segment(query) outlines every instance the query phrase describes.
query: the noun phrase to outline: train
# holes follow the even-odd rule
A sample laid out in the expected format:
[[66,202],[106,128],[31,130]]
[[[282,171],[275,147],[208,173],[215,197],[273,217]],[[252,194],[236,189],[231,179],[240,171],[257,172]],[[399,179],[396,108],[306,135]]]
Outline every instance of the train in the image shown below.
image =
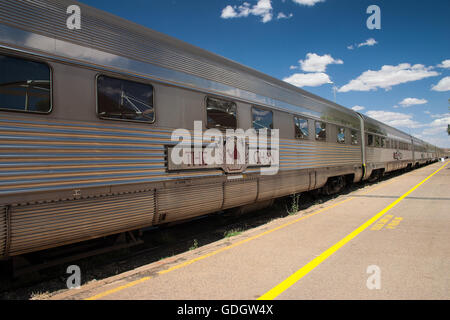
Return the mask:
[[[252,209],[267,206],[276,198],[313,190],[331,193],[338,191],[345,184],[377,179],[387,172],[428,164],[446,155],[444,150],[364,115],[238,63],[166,35],[73,0],[1,0],[0,8],[0,259],[4,260],[30,253],[154,226],[165,225],[232,208]],[[195,121],[201,121],[203,129],[279,129],[279,162],[276,174],[261,174],[261,166],[185,166],[172,163],[169,154],[176,143],[172,138],[173,131],[180,128],[193,133]],[[66,8],[75,4],[81,8],[82,20],[81,29],[68,29]]]

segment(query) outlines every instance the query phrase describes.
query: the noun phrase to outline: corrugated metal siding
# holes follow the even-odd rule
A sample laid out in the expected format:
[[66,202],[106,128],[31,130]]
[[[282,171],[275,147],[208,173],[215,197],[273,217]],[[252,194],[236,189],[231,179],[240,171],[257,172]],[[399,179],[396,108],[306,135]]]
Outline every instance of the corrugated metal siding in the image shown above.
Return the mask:
[[0,258],[5,255],[6,244],[7,232],[6,210],[6,207],[0,207]]
[[155,211],[154,204],[154,192],[105,197],[93,199],[77,200],[27,206],[17,206],[11,208],[11,236],[10,255],[16,255],[98,237],[152,225]]
[[265,178],[260,180],[259,185],[259,189],[260,187],[257,201],[261,201],[283,196],[296,193],[307,190],[309,187],[309,176],[310,175],[306,174],[295,173],[293,174],[282,175],[278,177],[271,177]]
[[[366,147],[366,162],[369,163],[384,163],[389,162],[396,161],[393,156],[394,152],[398,151],[395,149],[389,149],[369,147]],[[408,160],[412,160],[412,151],[406,150],[399,150],[402,155],[402,156],[401,160],[404,161]]]
[[217,211],[222,208],[223,200],[223,186],[221,182],[216,184],[202,185],[196,185],[158,190],[157,195],[158,214],[159,214],[158,222],[164,223],[184,219],[211,212]]
[[[223,175],[223,170],[193,170],[178,172],[166,172],[165,145],[173,144],[170,140],[172,129],[136,128],[120,125],[101,125],[92,123],[32,120],[21,118],[0,118],[0,195],[36,191],[42,191],[81,188],[85,187],[160,181],[174,179],[184,179]],[[282,139],[280,143],[280,171],[361,164],[360,146],[353,146],[302,140]],[[259,172],[259,169],[252,168],[246,172]],[[371,149],[368,154],[371,160]]]
[[349,165],[361,164],[362,160],[361,147],[359,146],[341,145],[337,144],[302,140],[282,140],[280,143],[280,170],[286,170],[327,167]]
[[239,181],[229,182],[225,183],[224,188],[224,203],[223,208],[230,208],[236,206],[252,203],[256,201],[258,184],[256,180],[248,180],[246,181]]
[[224,173],[220,170],[203,170],[178,173],[166,173],[165,145],[170,145],[171,129],[144,129],[128,127],[124,125],[101,125],[89,123],[73,123],[73,122],[6,119],[0,117],[0,195],[36,191],[43,191],[65,189],[73,189],[94,186],[103,186],[188,178],[220,175]]

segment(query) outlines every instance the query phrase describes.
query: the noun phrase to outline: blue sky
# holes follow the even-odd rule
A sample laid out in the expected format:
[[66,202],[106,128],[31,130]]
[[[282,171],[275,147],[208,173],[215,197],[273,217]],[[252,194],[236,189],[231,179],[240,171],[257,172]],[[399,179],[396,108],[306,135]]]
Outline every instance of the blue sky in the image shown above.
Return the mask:
[[[450,0],[419,1],[401,0],[380,1],[370,0],[209,0],[131,0],[127,1],[93,0],[82,0],[82,2],[195,45],[301,87],[306,90],[333,101],[335,86],[337,103],[350,108],[357,106],[362,107],[361,112],[442,147],[450,147],[450,139],[445,130],[450,120],[449,100],[450,94]],[[367,29],[366,22],[370,15],[365,12],[370,5],[378,5],[381,13],[381,29]]]

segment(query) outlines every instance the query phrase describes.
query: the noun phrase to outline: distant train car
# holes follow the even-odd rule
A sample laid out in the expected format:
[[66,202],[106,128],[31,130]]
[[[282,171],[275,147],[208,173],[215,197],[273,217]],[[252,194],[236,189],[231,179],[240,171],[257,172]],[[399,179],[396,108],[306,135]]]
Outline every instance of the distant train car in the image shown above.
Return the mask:
[[411,136],[396,129],[386,125],[376,120],[370,118],[364,115],[360,115],[363,120],[363,124],[365,134],[364,155],[364,160],[366,169],[364,178],[366,179],[379,177],[383,174],[388,172],[405,168],[412,167],[414,161],[413,150],[413,145]]
[[[0,259],[44,249],[186,219],[229,208],[267,205],[276,197],[322,188],[325,193],[337,192],[344,184],[377,177],[387,172],[423,163],[437,157],[414,147],[412,137],[388,126],[279,80],[191,45],[82,4],[82,30],[69,30],[66,26],[66,8],[76,1],[26,0],[3,0],[0,8]],[[261,166],[244,165],[239,167],[193,165],[185,166],[174,163],[170,156],[176,143],[171,138],[175,129],[185,129],[192,134],[197,120],[202,121],[202,129],[279,129],[279,172],[274,175],[260,175]],[[426,147],[417,139],[417,148]]]

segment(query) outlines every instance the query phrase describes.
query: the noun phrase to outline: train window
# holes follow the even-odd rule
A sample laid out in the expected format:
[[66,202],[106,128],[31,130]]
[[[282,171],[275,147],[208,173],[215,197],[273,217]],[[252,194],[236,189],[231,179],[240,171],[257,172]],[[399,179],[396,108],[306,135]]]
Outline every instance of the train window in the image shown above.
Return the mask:
[[380,138],[381,146],[382,148],[386,148],[386,139],[381,137]]
[[256,107],[252,107],[252,127],[258,130],[261,129],[273,129],[273,112],[268,110],[262,109]]
[[351,144],[353,145],[357,145],[359,144],[358,139],[358,131],[354,130],[351,130]]
[[315,123],[316,141],[317,140],[325,141],[326,139],[326,123],[321,122],[317,121]]
[[0,55],[0,109],[16,111],[43,113],[49,113],[51,110],[51,71],[49,66],[43,63],[7,56]]
[[309,137],[309,130],[308,121],[307,119],[299,118],[295,116],[294,115],[295,129],[295,134],[296,138],[305,138],[305,139]]
[[345,143],[345,128],[341,127],[338,127],[337,138],[337,142],[343,144]]
[[375,142],[374,146],[376,147],[380,147],[381,145],[381,140],[380,142],[381,138],[379,136],[375,136]]
[[391,147],[391,139],[386,139],[386,148],[390,149]]
[[107,119],[133,121],[154,123],[155,117],[153,103],[153,86],[149,84],[137,83],[137,82],[109,77],[101,75],[97,79],[98,100],[97,101],[97,112],[100,118]]
[[369,133],[368,138],[368,146],[374,146],[374,139],[373,135],[370,135]]
[[215,98],[207,97],[206,101],[207,121],[207,128],[228,129],[237,129],[237,110],[236,103],[231,101],[223,100]]

